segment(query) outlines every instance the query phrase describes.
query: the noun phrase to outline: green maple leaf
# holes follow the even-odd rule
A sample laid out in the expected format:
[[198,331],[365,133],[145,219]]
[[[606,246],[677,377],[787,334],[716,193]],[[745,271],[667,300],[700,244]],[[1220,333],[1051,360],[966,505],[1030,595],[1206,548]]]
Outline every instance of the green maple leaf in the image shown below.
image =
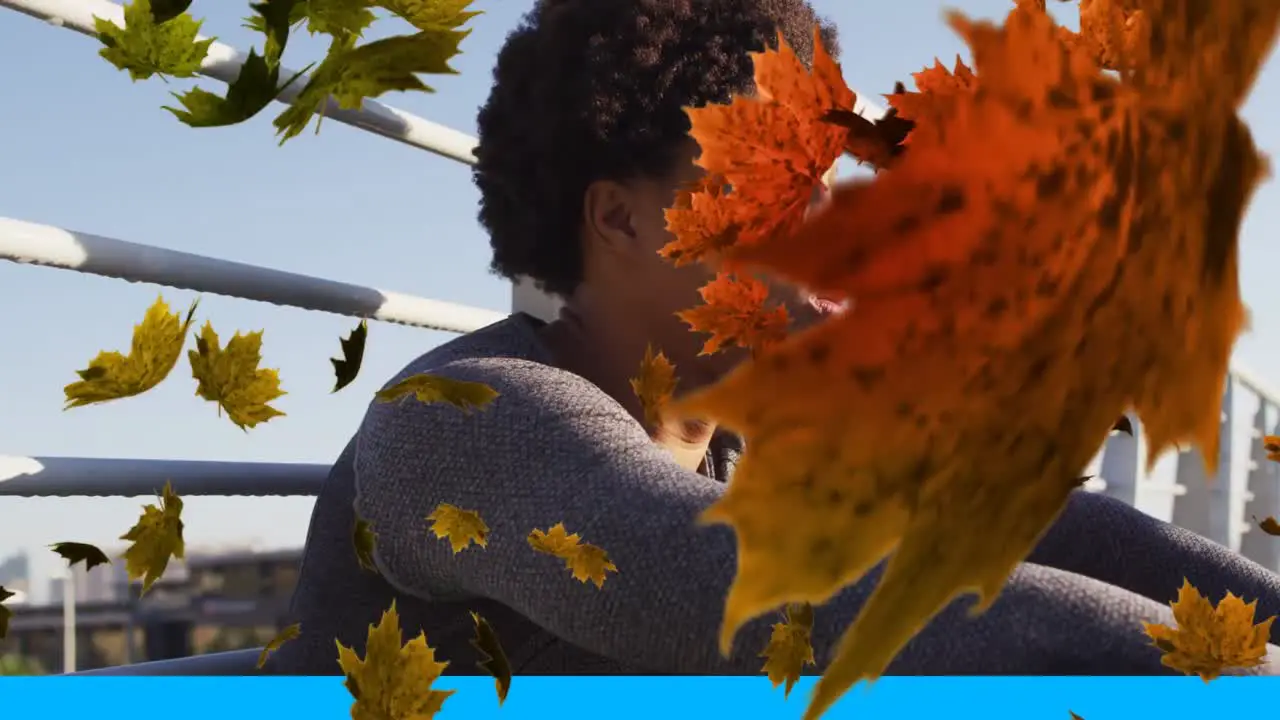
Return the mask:
[[352,539],[353,545],[359,565],[366,571],[378,573],[374,557],[377,541],[377,535],[367,521],[357,517],[352,532]]
[[293,104],[275,119],[274,123],[282,143],[303,132],[313,115],[321,112],[330,95],[342,109],[358,109],[365,98],[373,98],[390,91],[432,91],[416,74],[457,74],[447,62],[459,53],[459,44],[469,31],[434,29],[409,35],[389,37],[347,50],[334,48],[320,64]]
[[468,10],[474,0],[377,0],[376,4],[400,17],[420,30],[443,29],[457,29],[473,18],[484,13]]
[[150,12],[154,22],[158,24],[164,23],[177,17],[187,11],[191,4],[192,0],[151,0],[150,7]]
[[267,0],[261,3],[252,5],[265,37],[264,54],[260,55],[252,48],[236,79],[228,87],[225,97],[197,87],[183,93],[172,93],[182,105],[182,109],[164,106],[182,122],[193,127],[211,127],[238,124],[254,116],[274,100],[284,88],[293,83],[305,70],[295,74],[284,85],[280,85],[280,61],[287,42],[292,14],[297,5],[297,0]]
[[316,34],[326,34],[334,39],[330,52],[340,49],[344,50],[353,47],[362,34],[376,19],[368,0],[304,0],[304,15],[309,33]]
[[111,562],[108,556],[96,546],[91,544],[75,542],[59,542],[51,546],[51,550],[68,561],[68,568],[82,561],[85,565],[85,570],[88,571],[99,565],[105,565]]
[[152,14],[150,0],[135,0],[124,6],[125,28],[102,18],[94,17],[95,30],[104,47],[98,53],[119,69],[127,71],[134,81],[150,78],[154,75],[180,77],[192,77],[197,73],[214,39],[197,40],[202,21],[195,20],[189,14],[183,13],[163,23],[157,23]]
[[471,612],[475,628],[475,636],[469,643],[482,654],[482,660],[476,663],[478,667],[494,677],[499,705],[504,702],[510,688],[512,677],[512,668],[495,631],[488,621],[478,613]]

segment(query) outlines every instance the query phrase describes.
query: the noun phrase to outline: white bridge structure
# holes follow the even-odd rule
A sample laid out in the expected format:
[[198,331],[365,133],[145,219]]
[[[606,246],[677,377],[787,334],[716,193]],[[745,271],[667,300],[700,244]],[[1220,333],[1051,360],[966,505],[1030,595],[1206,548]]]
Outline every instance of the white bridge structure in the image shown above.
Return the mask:
[[[1280,409],[1280,392],[1243,368],[1232,366],[1221,415],[1221,450],[1213,483],[1208,483],[1196,453],[1170,453],[1149,473],[1145,471],[1145,451],[1140,424],[1134,419],[1135,436],[1113,434],[1090,466],[1088,490],[1110,495],[1232,548],[1270,568],[1280,570],[1280,540],[1263,534],[1251,520],[1280,514],[1280,465],[1266,461],[1261,438],[1275,427]],[[369,287],[129,242],[84,232],[0,217],[0,259],[5,260],[317,311],[459,333],[474,331],[505,316],[501,313]],[[152,496],[169,480],[182,496],[316,496],[330,468],[324,464],[22,456],[0,454],[0,496],[25,497]],[[472,164],[475,138],[378,102],[366,100],[361,110],[341,110],[330,100],[325,116],[456,162]],[[57,26],[92,36],[94,15],[123,24],[123,7],[108,0],[0,0],[0,5]],[[250,674],[257,650],[135,665],[129,674]],[[215,41],[200,74],[224,82],[234,80],[246,55]],[[522,282],[513,286],[511,308],[545,318],[555,313],[555,302]],[[285,90],[277,101],[289,103],[306,83],[305,77]],[[884,111],[868,104],[858,112],[875,117]],[[0,447],[0,453],[18,453],[22,449]],[[68,650],[74,659],[74,632]]]

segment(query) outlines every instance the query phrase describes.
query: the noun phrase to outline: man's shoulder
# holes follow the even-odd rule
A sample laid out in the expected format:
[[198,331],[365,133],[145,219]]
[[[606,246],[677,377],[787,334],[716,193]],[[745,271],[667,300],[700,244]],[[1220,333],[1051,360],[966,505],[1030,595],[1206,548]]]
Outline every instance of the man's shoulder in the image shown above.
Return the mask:
[[[619,414],[620,420],[628,417],[615,401],[586,379],[555,366],[550,352],[537,336],[537,321],[517,315],[438,346],[409,363],[383,386],[388,387],[414,376],[427,374],[455,381],[485,384],[498,396],[480,412],[461,412],[445,403],[420,403],[407,399],[387,403],[374,401],[361,428],[361,435],[408,432],[429,422],[437,432],[446,424],[469,434],[480,425],[519,427],[546,422],[556,416],[589,414],[598,417]],[[441,441],[451,440],[436,434]]]

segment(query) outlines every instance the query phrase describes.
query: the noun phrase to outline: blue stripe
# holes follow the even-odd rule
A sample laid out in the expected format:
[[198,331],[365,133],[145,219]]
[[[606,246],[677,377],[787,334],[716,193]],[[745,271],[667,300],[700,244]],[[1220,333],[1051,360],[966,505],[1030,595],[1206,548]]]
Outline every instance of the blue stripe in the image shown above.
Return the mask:
[[[1280,696],[1280,678],[1222,678],[1206,684],[1197,678],[1143,678],[888,678],[850,691],[825,717],[829,719],[890,720],[1070,720],[1069,710],[1088,720],[1120,720],[1209,718],[1242,714],[1266,717]],[[56,677],[0,678],[0,717],[81,720],[319,720],[348,718],[351,699],[340,678],[196,677]],[[799,719],[814,679],[799,682],[788,700],[764,678],[515,677],[505,707],[498,706],[491,678],[447,678],[438,682],[438,689],[455,689],[438,720],[560,720],[630,718],[648,720],[743,718]]]

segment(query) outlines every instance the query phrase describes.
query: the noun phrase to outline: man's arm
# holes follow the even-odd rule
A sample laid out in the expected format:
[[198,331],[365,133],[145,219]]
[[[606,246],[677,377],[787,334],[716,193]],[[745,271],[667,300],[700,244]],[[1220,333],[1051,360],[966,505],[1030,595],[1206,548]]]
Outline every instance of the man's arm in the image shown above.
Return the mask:
[[[459,361],[437,370],[456,379],[488,384],[501,394],[489,408],[468,415],[451,407],[407,401],[373,405],[361,430],[356,463],[357,511],[379,533],[378,559],[385,577],[403,592],[429,598],[433,592],[466,593],[501,601],[557,636],[591,652],[666,673],[758,674],[774,615],[758,619],[739,632],[731,658],[721,657],[716,646],[724,599],[736,567],[736,546],[729,528],[696,526],[695,518],[719,497],[725,486],[678,467],[618,404],[578,376],[513,358]],[[1160,673],[1159,654],[1142,635],[1140,620],[1169,622],[1168,608],[1129,592],[1066,572],[1032,565],[1021,567],[992,609],[974,620],[967,617],[968,600],[954,603],[907,647],[890,671],[903,674],[956,673]],[[559,522],[586,542],[603,547],[617,567],[600,588],[574,580],[559,559],[535,553],[525,539],[534,528],[545,530]],[[441,502],[477,511],[491,528],[487,548],[452,553],[448,543],[430,536],[425,517]],[[832,647],[873,588],[877,572],[817,609],[813,641],[820,668],[825,665]]]
[[[1067,507],[1027,560],[1095,578],[1161,602],[1174,601],[1185,577],[1201,592],[1217,602],[1229,591],[1249,601],[1258,600],[1256,620],[1280,614],[1280,575],[1243,556],[1188,530],[1160,521],[1119,500],[1078,490],[1072,496]],[[1272,642],[1280,641],[1280,626],[1272,625]]]

